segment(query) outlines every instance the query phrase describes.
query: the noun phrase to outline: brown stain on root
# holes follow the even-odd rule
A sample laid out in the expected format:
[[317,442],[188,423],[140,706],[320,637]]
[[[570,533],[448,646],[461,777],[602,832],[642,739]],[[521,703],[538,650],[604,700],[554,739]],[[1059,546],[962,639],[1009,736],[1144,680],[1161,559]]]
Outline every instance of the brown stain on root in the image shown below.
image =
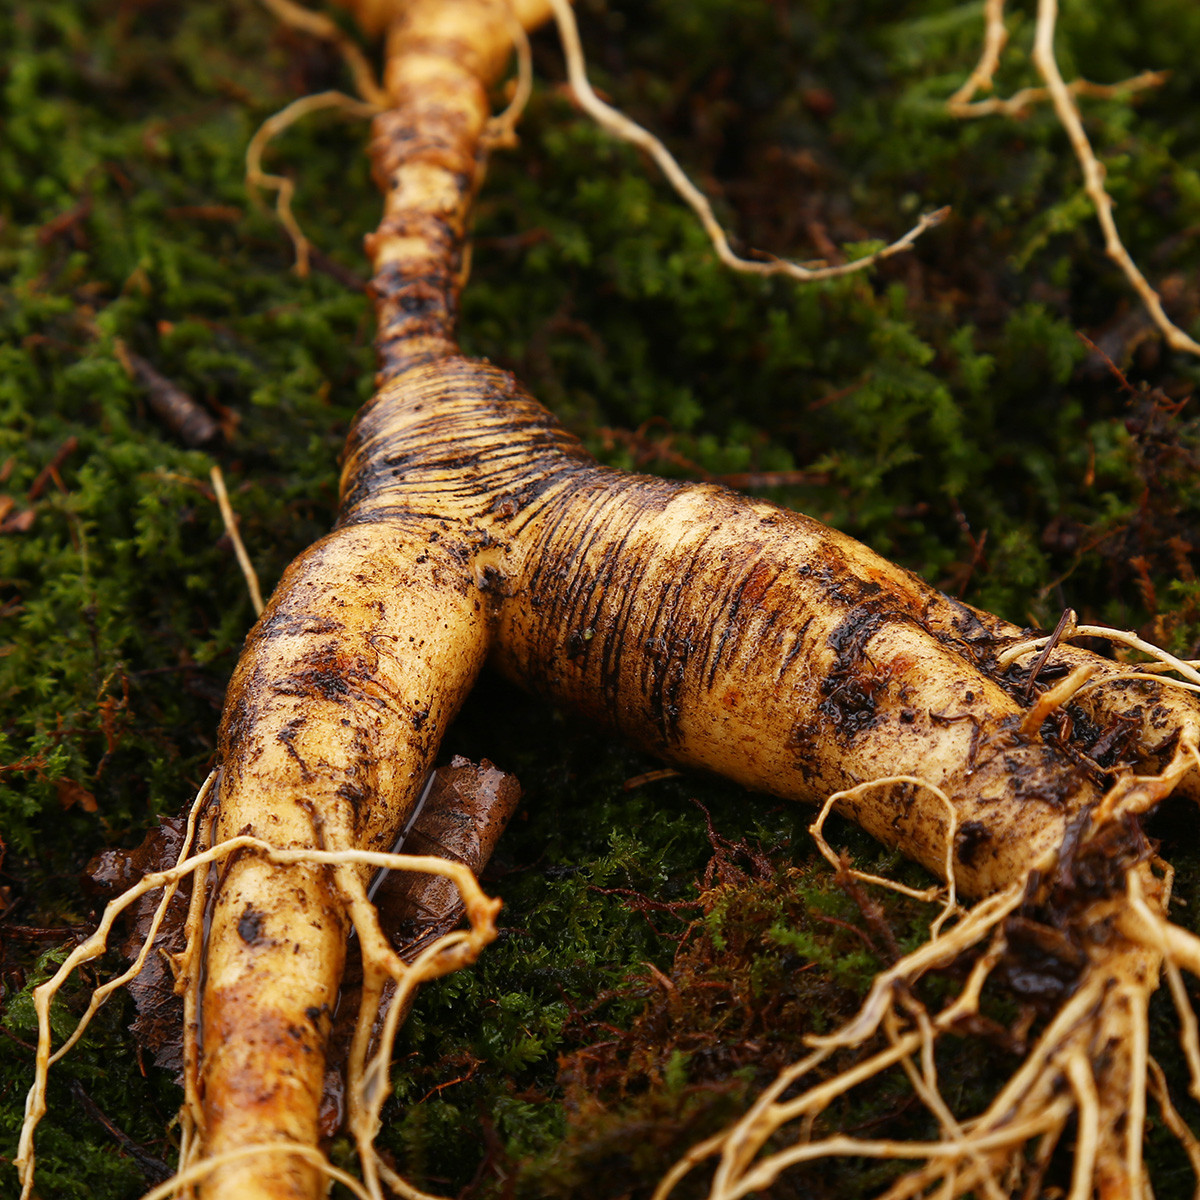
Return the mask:
[[[1096,781],[1060,751],[1014,732],[1023,706],[932,625],[928,585],[806,517],[708,485],[617,473],[588,460],[575,440],[504,371],[456,356],[416,366],[382,390],[355,425],[346,461],[342,525],[396,523],[431,544],[458,545],[456,588],[475,591],[489,627],[491,659],[514,680],[616,727],[624,736],[674,761],[720,772],[762,790],[809,800],[864,780],[892,773],[917,773],[964,796],[959,822],[1008,820],[1012,828],[960,859],[963,888],[984,893],[1052,847],[1061,830],[1061,811],[1094,798]],[[946,813],[936,797],[909,789],[889,809],[885,795],[859,805],[859,815],[876,835],[936,868],[943,862]],[[1006,798],[1025,801],[1017,816],[999,817]]]
[[[939,612],[926,585],[809,518],[716,487],[625,475],[594,464],[571,436],[504,371],[456,356],[417,364],[390,382],[361,414],[349,440],[338,529],[302,559],[252,635],[231,694],[222,743],[231,775],[295,800],[295,818],[249,803],[262,835],[284,844],[388,846],[445,728],[485,655],[519,683],[610,724],[631,740],[674,762],[716,771],[753,788],[805,800],[889,774],[915,774],[947,790],[956,808],[955,867],[963,894],[982,894],[1003,886],[1057,850],[1070,823],[1099,796],[1099,778],[1062,749],[1019,731],[1024,706],[929,618]],[[843,810],[875,836],[937,871],[943,868],[950,825],[943,803],[927,789],[897,783],[843,803]],[[302,1012],[331,1002],[321,989],[296,990]],[[222,818],[234,832],[246,824],[233,807]],[[340,931],[319,952],[334,965]]]

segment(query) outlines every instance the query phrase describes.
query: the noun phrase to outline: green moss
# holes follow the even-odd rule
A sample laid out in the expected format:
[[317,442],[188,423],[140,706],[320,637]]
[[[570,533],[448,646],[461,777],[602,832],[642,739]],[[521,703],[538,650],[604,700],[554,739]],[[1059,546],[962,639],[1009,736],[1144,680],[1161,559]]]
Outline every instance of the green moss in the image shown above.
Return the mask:
[[[981,4],[734,0],[580,3],[596,83],[670,142],[744,243],[810,259],[815,231],[858,250],[904,232],[920,211],[949,202],[954,214],[917,249],[864,276],[811,287],[731,276],[718,267],[693,221],[636,152],[611,143],[544,82],[534,94],[518,151],[495,157],[482,198],[462,331],[467,348],[513,369],[609,462],[672,474],[798,473],[759,492],[828,520],[951,590],[1014,619],[1052,623],[1066,603],[1087,617],[1142,627],[1194,654],[1200,632],[1195,398],[1198,365],[1118,332],[1136,311],[1101,246],[1063,135],[1048,112],[956,124],[941,109],[979,52]],[[0,662],[0,814],[10,926],[66,928],[93,915],[76,876],[99,847],[136,841],[160,811],[175,809],[207,772],[223,689],[252,614],[206,481],[219,461],[264,585],[331,523],[340,441],[371,380],[369,304],[344,273],[364,274],[359,239],[378,219],[360,125],[321,114],[288,131],[267,158],[297,180],[296,211],[331,268],[297,280],[287,239],[242,187],[244,145],[262,119],[301,93],[347,84],[335,56],[247,4],[49,0],[0,8],[0,278],[0,490],[32,524],[0,534],[4,644]],[[736,1111],[807,1032],[826,1028],[854,1005],[879,960],[859,935],[820,916],[871,930],[812,854],[804,813],[699,777],[622,788],[652,764],[491,680],[473,698],[446,746],[516,771],[528,795],[489,885],[506,899],[505,934],[475,970],[428,989],[404,1034],[386,1140],[428,1187],[523,1195],[639,1196],[672,1156]],[[1065,4],[1058,43],[1065,67],[1108,82],[1152,66],[1172,70],[1165,86],[1134,101],[1088,101],[1085,111],[1131,249],[1193,332],[1200,314],[1194,229],[1200,220],[1200,87],[1193,62],[1200,12],[1179,0],[1129,5]],[[153,1069],[143,1078],[117,1006],[58,1074],[41,1140],[44,1195],[137,1196],[146,1181],[102,1128],[82,1118],[69,1082],[77,1080],[114,1123],[160,1156],[174,1089]],[[30,1065],[27,988],[47,969],[37,955],[67,935],[4,937],[0,1089],[0,1157],[10,1160]],[[115,359],[118,338],[237,426],[216,454],[185,449],[157,423]],[[942,1072],[967,1110],[1002,1066],[949,1046]],[[745,1000],[735,1020],[699,988],[674,1015],[650,964],[664,976],[724,982]],[[851,828],[831,825],[834,841],[866,865],[921,878]],[[1030,83],[1030,19],[1016,12],[1003,92]],[[1182,819],[1164,827],[1185,899],[1199,877]],[[1113,348],[1135,391],[1126,391],[1074,336],[1079,328]],[[821,1185],[845,1196],[866,1193],[880,1174],[842,1166]],[[1191,1188],[1154,1129],[1166,1197]],[[872,1120],[902,1103],[890,1084],[845,1122]],[[907,903],[884,909],[902,947],[920,934]],[[562,76],[552,38],[539,35],[534,52],[545,79]],[[760,1062],[745,1049],[771,1014],[781,1014]],[[35,500],[29,488],[74,438]]]

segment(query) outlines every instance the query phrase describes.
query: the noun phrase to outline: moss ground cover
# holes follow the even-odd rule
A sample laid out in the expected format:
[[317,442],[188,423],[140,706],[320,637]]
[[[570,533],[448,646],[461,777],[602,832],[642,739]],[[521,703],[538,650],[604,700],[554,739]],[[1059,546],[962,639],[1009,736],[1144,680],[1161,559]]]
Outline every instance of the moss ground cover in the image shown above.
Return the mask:
[[[940,108],[974,62],[981,31],[981,4],[729,0],[581,3],[595,83],[669,142],[745,242],[803,258],[896,236],[924,209],[952,204],[948,223],[871,275],[805,289],[725,275],[692,222],[635,152],[613,144],[571,108],[552,37],[535,41],[540,81],[515,150],[496,156],[480,201],[476,252],[462,320],[465,348],[514,370],[610,463],[664,473],[726,477],[839,526],[970,602],[1047,626],[1068,603],[1086,619],[1146,629],[1177,652],[1200,653],[1200,436],[1194,396],[1200,365],[1163,352],[1106,261],[1063,136],[1048,111],[961,125]],[[299,94],[347,84],[337,57],[246,2],[46,2],[0,6],[0,405],[0,693],[0,870],[0,1190],[14,1185],[11,1158],[29,1073],[30,987],[95,910],[78,877],[101,847],[131,843],[190,795],[207,770],[224,686],[252,613],[206,479],[221,464],[264,585],[330,523],[345,424],[371,387],[370,320],[359,241],[378,216],[359,124],[323,114],[286,133],[267,159],[296,178],[298,214],[321,253],[308,280],[293,276],[287,237],[244,193],[241,155],[259,122]],[[880,963],[921,936],[921,912],[889,902],[874,921],[832,879],[803,834],[809,814],[701,777],[624,785],[655,765],[492,680],[470,702],[444,750],[494,760],[520,777],[527,797],[488,880],[506,900],[505,936],[474,972],[447,979],[421,999],[402,1046],[386,1144],[422,1185],[454,1195],[639,1197],[686,1145],[732,1116],[801,1042],[851,1009]],[[1084,109],[1129,245],[1186,329],[1200,319],[1200,81],[1193,63],[1200,13],[1178,0],[1129,7],[1101,0],[1064,6],[1059,49],[1065,72],[1108,82],[1154,66],[1173,71],[1162,90]],[[41,1147],[43,1195],[133,1197],[169,1158],[173,1084],[138,1054],[120,1004],[56,1075]],[[157,421],[119,363],[119,340],[209,407],[228,431],[219,449],[191,451]],[[1199,902],[1190,812],[1160,822],[1183,900]],[[920,1128],[900,1090],[838,1115],[848,1127]],[[989,1083],[978,1054],[948,1055],[964,1112]],[[1029,14],[1015,13],[1004,91],[1028,83]],[[833,827],[838,843],[875,869],[911,873],[846,826]],[[818,1182],[831,1196],[867,1193],[881,1174],[849,1167]],[[1191,1194],[1188,1167],[1163,1153],[1156,1195]],[[1126,371],[1128,388],[1076,334],[1082,330]]]

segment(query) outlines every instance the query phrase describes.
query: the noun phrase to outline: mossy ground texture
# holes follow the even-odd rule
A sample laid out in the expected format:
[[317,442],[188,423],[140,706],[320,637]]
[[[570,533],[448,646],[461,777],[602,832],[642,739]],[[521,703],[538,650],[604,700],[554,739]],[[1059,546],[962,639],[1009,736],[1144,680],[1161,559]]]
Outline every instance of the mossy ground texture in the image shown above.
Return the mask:
[[[960,124],[942,109],[979,52],[982,4],[872,0],[580,0],[595,83],[667,139],[743,243],[806,259],[899,236],[922,211],[950,203],[953,215],[911,253],[860,277],[809,287],[729,276],[651,167],[574,111],[551,35],[534,42],[539,82],[516,149],[495,156],[481,197],[462,330],[465,348],[513,370],[609,463],[668,474],[725,478],[832,523],[964,598],[1016,621],[1052,625],[1067,604],[1084,618],[1145,630],[1177,652],[1200,653],[1199,363],[1165,351],[1106,259],[1065,138],[1048,109]],[[96,915],[80,873],[101,848],[135,844],[161,813],[176,811],[208,772],[224,686],[253,613],[207,481],[220,464],[264,587],[333,520],[339,443],[372,383],[371,323],[360,238],[378,219],[361,122],[315,115],[273,144],[267,166],[295,177],[297,214],[320,252],[309,279],[294,276],[287,236],[243,187],[244,148],[260,121],[299,95],[348,84],[336,55],[240,0],[46,0],[0,8],[0,695],[0,1013],[0,1192],[9,1193],[34,1028],[29,990]],[[415,1182],[447,1196],[641,1198],[680,1152],[736,1114],[810,1034],[845,1017],[888,956],[919,943],[928,914],[904,900],[870,921],[812,851],[806,811],[696,776],[624,785],[656,765],[497,681],[486,680],[449,736],[444,752],[488,757],[520,778],[527,796],[485,882],[506,901],[503,936],[477,967],[427,989],[403,1037],[383,1145]],[[1172,71],[1166,85],[1135,100],[1086,101],[1085,114],[1129,246],[1183,328],[1200,332],[1200,9],[1184,0],[1064,3],[1058,47],[1065,74],[1110,82],[1152,67]],[[179,1094],[125,1033],[129,1008],[117,1002],[52,1077],[51,1112],[38,1137],[42,1196],[136,1197],[174,1153],[168,1128]],[[228,432],[216,451],[188,450],[156,419],[118,361],[119,340],[210,409]],[[947,1043],[942,1089],[967,1114],[1005,1066],[1002,1051]],[[927,1133],[911,1096],[888,1086],[829,1115],[845,1128]],[[887,1170],[840,1164],[778,1184],[777,1196],[867,1195]],[[1182,811],[1159,821],[1182,899],[1200,902],[1193,815]],[[1157,1196],[1191,1195],[1187,1162],[1150,1128]],[[1003,92],[1031,82],[1029,6],[1015,6]],[[920,873],[834,822],[831,839],[866,865],[920,882]],[[94,977],[85,973],[57,1018],[65,1029]],[[1106,349],[1129,379],[1125,386],[1077,333]],[[1020,997],[995,1000],[997,1021],[1011,1020]]]

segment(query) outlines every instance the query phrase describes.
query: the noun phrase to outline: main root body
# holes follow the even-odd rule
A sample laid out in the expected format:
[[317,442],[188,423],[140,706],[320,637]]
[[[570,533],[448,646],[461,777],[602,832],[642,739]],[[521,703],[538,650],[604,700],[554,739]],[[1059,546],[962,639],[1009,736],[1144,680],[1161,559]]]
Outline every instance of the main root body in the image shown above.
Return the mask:
[[[932,942],[881,976],[860,1017],[781,1078],[736,1128],[696,1149],[658,1190],[661,1197],[703,1158],[720,1155],[711,1195],[727,1200],[765,1189],[782,1168],[832,1154],[921,1159],[889,1196],[1036,1193],[1039,1175],[1070,1120],[1077,1124],[1073,1196],[1141,1194],[1140,1137],[1148,1086],[1173,1114],[1146,1048],[1146,1003],[1164,968],[1186,1015],[1178,968],[1200,965],[1196,942],[1164,921],[1167,885],[1153,870],[1138,819],[1173,790],[1197,784],[1200,711],[1189,692],[1070,646],[1026,646],[1027,633],[955,601],[815,520],[708,485],[667,482],[603,469],[508,373],[459,355],[453,327],[470,204],[480,178],[488,92],[510,55],[515,19],[530,27],[546,15],[542,4],[471,0],[351,4],[368,27],[387,31],[386,108],[376,119],[372,154],[386,214],[369,242],[379,323],[379,389],[350,432],[337,528],[291,565],[250,637],[226,699],[210,846],[157,881],[166,885],[201,865],[214,875],[202,969],[197,945],[179,973],[200,1033],[191,1042],[185,1175],[205,1196],[291,1200],[319,1196],[331,1171],[316,1152],[326,1044],[351,926],[363,944],[364,1005],[351,1062],[351,1124],[363,1162],[362,1195],[416,1194],[370,1151],[386,1086],[386,1053],[402,1004],[392,1004],[380,1050],[371,1050],[372,1026],[390,982],[400,992],[475,955],[490,936],[493,908],[463,879],[473,930],[444,939],[407,967],[388,946],[366,897],[370,871],[381,865],[430,866],[387,856],[423,784],[446,728],[486,660],[522,685],[590,714],[670,762],[718,772],[751,788],[815,803],[835,792],[837,809],[981,903],[947,922]],[[932,1049],[936,1037],[968,1027],[986,977],[1010,950],[1005,933],[1017,916],[1051,923],[1076,960],[1077,982],[1012,1082],[982,1115],[956,1117],[939,1095]],[[811,1134],[813,1123],[837,1096],[888,1068],[903,1068],[942,1129],[940,1141],[911,1145]],[[974,963],[963,994],[935,1014],[916,1002],[913,983],[964,956]],[[883,1043],[849,1072],[794,1090],[839,1048],[872,1044]],[[760,1155],[772,1135],[799,1120],[796,1144]],[[28,1194],[33,1167],[31,1125],[20,1160]]]

